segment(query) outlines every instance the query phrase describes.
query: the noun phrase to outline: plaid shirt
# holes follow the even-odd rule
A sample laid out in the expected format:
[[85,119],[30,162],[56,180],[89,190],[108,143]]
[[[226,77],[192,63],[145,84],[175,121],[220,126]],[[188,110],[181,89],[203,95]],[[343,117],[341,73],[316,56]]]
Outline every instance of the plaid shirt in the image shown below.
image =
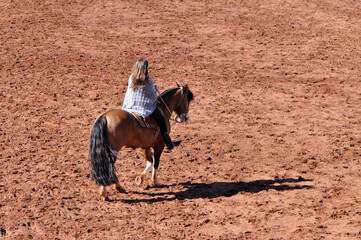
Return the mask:
[[157,98],[157,89],[153,82],[152,78],[149,77],[147,82],[144,87],[138,87],[134,89],[130,88],[131,84],[131,76],[128,82],[128,88],[126,92],[125,97],[123,104],[122,109],[129,112],[134,112],[139,114],[145,118],[151,114],[155,109],[158,103]]

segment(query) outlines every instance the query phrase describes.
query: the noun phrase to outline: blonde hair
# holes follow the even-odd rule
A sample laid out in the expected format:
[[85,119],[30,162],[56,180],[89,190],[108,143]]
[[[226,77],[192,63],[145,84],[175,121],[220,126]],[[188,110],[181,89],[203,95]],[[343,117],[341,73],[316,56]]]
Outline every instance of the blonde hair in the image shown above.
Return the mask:
[[141,87],[145,86],[147,82],[149,77],[148,74],[148,62],[146,59],[140,58],[136,63],[133,68],[133,71],[131,77],[131,85],[130,87],[134,89],[134,88]]

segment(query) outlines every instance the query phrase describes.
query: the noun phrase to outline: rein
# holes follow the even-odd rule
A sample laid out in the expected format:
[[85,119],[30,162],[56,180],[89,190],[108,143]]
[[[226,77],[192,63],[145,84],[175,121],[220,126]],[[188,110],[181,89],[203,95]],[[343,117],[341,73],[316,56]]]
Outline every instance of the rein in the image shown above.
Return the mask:
[[172,113],[167,105],[159,93],[158,95],[159,97],[163,103],[166,107],[171,117]]

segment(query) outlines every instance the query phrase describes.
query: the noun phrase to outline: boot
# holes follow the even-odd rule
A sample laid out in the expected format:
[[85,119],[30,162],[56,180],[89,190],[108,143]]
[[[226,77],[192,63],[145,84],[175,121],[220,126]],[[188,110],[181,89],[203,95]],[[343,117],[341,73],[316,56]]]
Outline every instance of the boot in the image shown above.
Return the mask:
[[169,132],[166,132],[162,133],[162,136],[168,149],[168,150],[172,150],[174,147],[175,146],[179,146],[181,142],[182,141],[177,141],[173,142],[170,137],[168,133]]

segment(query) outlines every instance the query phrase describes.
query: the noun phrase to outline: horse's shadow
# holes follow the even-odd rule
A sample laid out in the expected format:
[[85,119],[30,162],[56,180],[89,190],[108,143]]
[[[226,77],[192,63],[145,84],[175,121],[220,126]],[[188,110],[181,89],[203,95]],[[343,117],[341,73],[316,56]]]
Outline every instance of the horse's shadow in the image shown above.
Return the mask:
[[[282,191],[300,189],[309,189],[314,187],[307,185],[298,185],[299,182],[312,181],[311,179],[305,179],[301,177],[296,179],[292,178],[285,179],[265,180],[259,180],[248,182],[225,182],[203,183],[194,183],[188,182],[177,184],[184,186],[187,190],[179,191],[167,191],[154,193],[130,191],[130,193],[150,196],[155,198],[147,199],[143,198],[137,199],[123,199],[119,201],[127,203],[138,203],[142,202],[151,203],[166,201],[205,198],[211,199],[224,196],[229,197],[233,196],[241,192],[245,192],[256,193],[273,189],[278,191]],[[175,185],[163,185],[158,188],[168,188]],[[292,186],[286,183],[293,183]]]

